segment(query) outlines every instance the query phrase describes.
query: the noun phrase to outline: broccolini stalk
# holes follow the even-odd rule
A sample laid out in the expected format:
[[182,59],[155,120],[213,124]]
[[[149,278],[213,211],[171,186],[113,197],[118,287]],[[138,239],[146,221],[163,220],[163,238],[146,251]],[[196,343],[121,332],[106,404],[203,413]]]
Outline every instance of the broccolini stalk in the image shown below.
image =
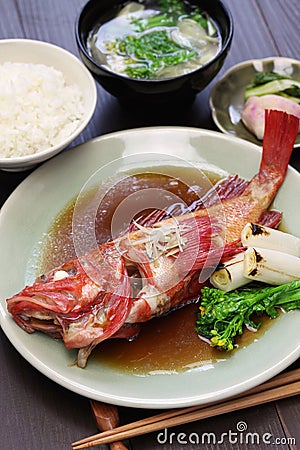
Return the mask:
[[236,346],[235,341],[236,336],[242,334],[245,326],[257,330],[261,323],[253,321],[253,315],[257,314],[265,313],[273,319],[279,315],[278,308],[287,311],[300,308],[300,280],[296,280],[276,287],[272,286],[260,287],[252,285],[234,292],[224,292],[218,289],[208,287],[204,287],[201,291],[201,302],[200,311],[196,325],[196,330],[200,336],[205,340],[209,340],[211,346],[230,351]]

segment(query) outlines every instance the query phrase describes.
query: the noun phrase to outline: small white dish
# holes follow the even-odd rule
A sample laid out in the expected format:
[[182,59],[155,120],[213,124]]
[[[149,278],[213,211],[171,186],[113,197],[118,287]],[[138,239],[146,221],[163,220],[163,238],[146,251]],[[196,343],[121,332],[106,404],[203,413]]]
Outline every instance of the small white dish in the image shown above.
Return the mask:
[[5,40],[0,40],[0,65],[6,62],[17,63],[24,63],[41,64],[52,67],[60,71],[63,75],[67,85],[77,85],[82,94],[84,112],[79,124],[75,130],[68,137],[63,139],[60,143],[47,149],[31,155],[6,158],[0,156],[0,169],[8,171],[19,171],[29,169],[61,152],[64,149],[82,132],[89,122],[93,115],[96,106],[97,98],[97,91],[94,79],[81,61],[76,56],[62,48],[46,42],[27,39],[7,39]]
[[[275,72],[281,74],[287,75],[300,81],[300,61],[294,59],[282,57],[270,57],[263,59],[255,59],[242,62],[230,68],[218,82],[213,86],[210,96],[210,105],[214,122],[223,133],[238,137],[249,141],[261,146],[262,142],[243,125],[240,114],[245,102],[244,95],[245,87],[252,83],[254,77],[257,72]],[[298,134],[295,144],[295,148],[300,146],[300,134]]]

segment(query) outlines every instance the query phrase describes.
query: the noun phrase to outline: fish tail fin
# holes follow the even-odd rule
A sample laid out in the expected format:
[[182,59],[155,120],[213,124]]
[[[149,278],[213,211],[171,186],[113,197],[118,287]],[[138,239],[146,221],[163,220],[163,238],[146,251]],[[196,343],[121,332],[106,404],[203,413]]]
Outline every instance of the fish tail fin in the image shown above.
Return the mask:
[[259,174],[263,176],[272,170],[280,174],[282,179],[283,180],[287,170],[290,158],[299,129],[299,119],[295,116],[286,113],[282,111],[274,110],[265,110],[265,131],[263,141],[263,151]]

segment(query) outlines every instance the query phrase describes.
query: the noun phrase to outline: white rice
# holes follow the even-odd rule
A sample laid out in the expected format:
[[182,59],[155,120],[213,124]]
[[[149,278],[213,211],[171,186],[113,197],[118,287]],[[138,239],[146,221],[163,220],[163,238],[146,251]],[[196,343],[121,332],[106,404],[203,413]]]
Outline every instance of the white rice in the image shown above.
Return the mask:
[[34,154],[59,144],[73,133],[78,128],[84,113],[82,94],[77,85],[67,85],[62,73],[52,67],[41,64],[30,64],[6,62],[0,66],[0,158],[8,158]]

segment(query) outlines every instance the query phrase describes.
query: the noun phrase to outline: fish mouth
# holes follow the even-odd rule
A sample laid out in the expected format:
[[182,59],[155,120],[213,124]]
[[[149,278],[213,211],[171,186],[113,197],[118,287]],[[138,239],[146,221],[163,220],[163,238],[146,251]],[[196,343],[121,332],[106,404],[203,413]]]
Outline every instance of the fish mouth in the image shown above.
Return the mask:
[[49,335],[53,338],[62,339],[63,330],[61,325],[55,322],[55,319],[46,319],[48,320],[36,318],[32,316],[22,317],[22,326],[27,332],[32,333],[35,331],[39,331]]
[[[64,333],[64,328],[63,323],[59,320],[59,316],[62,320],[64,318],[64,314],[59,315],[59,314],[47,311],[43,313],[31,312],[28,311],[27,314],[21,314],[13,316],[22,329],[31,334],[36,331],[46,334],[55,339],[63,339]],[[132,299],[136,298],[142,289],[143,287],[143,276],[138,267],[131,262],[126,267],[127,273],[131,288],[132,294]],[[41,278],[43,283],[46,282]],[[84,314],[82,310],[80,314]]]

